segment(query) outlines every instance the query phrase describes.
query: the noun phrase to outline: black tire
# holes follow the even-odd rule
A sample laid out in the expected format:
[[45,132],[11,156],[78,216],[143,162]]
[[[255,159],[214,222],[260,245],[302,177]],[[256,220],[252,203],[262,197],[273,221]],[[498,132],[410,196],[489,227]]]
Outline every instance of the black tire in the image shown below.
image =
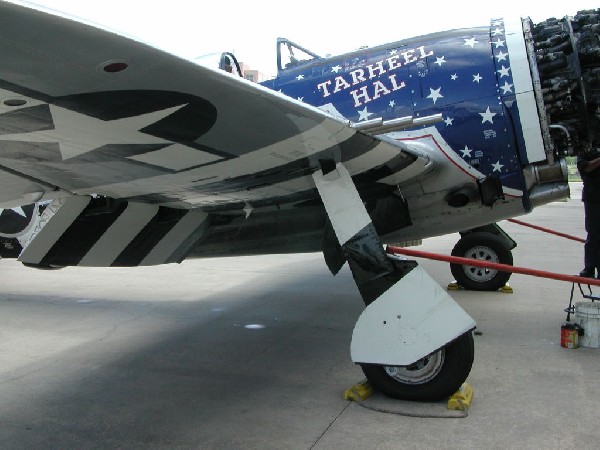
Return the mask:
[[[470,372],[474,357],[474,344],[472,332],[467,332],[440,350],[412,365],[400,367],[369,364],[362,364],[361,368],[372,386],[386,395],[394,398],[415,401],[437,401],[445,399],[455,393],[465,381]],[[430,370],[426,370],[428,365]]]
[[[511,251],[506,246],[501,238],[491,233],[483,232],[473,232],[465,235],[461,238],[452,250],[452,256],[478,259],[484,261],[504,264],[513,265],[513,259]],[[494,291],[499,289],[505,285],[511,276],[511,272],[505,272],[451,263],[450,266],[452,274],[459,285],[466,289],[480,291]]]

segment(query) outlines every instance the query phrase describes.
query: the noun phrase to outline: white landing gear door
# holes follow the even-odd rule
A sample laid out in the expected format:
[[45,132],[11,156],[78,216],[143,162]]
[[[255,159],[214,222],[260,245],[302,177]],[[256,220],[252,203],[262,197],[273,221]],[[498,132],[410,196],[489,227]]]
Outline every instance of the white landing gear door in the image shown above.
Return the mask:
[[388,365],[407,366],[434,352],[475,327],[475,322],[416,262],[386,255],[378,236],[349,173],[342,164],[338,163],[335,169],[323,175],[323,171],[317,171],[313,177],[340,245],[349,264],[355,280],[367,307],[360,317],[354,329],[351,346],[351,357],[354,362]]
[[407,366],[434,352],[475,327],[476,323],[445,291],[442,287],[431,278],[423,268],[417,266],[384,293],[375,301],[366,307],[356,323],[353,333],[351,345],[351,357],[353,362]]

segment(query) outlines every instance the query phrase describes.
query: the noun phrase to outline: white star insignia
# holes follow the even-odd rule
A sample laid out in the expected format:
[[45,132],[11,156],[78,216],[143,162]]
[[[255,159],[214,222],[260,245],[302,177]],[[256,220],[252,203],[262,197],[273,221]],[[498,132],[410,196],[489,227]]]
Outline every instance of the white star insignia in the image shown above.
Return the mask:
[[440,92],[441,91],[441,87],[437,89],[429,88],[430,90],[430,95],[426,97],[432,99],[434,104],[435,104],[438,99],[443,97]]
[[503,90],[503,94],[513,93],[512,92],[512,90],[513,84],[509,84],[506,80],[504,86],[499,87]]
[[475,82],[479,83],[483,78],[484,77],[481,77],[479,73],[475,75],[473,75],[473,82]]
[[443,121],[447,124],[445,125],[448,126],[453,125],[453,121],[454,119],[449,117],[449,116]]
[[359,121],[364,120],[368,120],[369,116],[373,115],[374,113],[369,113],[366,106],[362,111],[358,111],[359,115]]
[[504,32],[503,31],[501,28],[497,27],[496,27],[493,32],[493,35],[500,35]]
[[445,56],[440,56],[442,57],[437,57],[435,63],[433,64],[436,64],[441,67],[444,63],[447,63],[447,61],[445,61]]
[[456,73],[451,75],[451,79],[452,81],[456,81],[458,79],[458,75]]
[[44,143],[58,143],[63,160],[75,157],[106,145],[115,144],[165,144],[174,145],[173,142],[138,131],[172,114],[184,106],[184,104],[162,110],[136,116],[106,121],[72,111],[64,108],[49,104],[51,114],[55,129],[24,133],[0,135],[0,141],[14,141]]
[[472,48],[474,48],[474,46],[477,42],[475,37],[468,39],[464,38],[465,44],[464,42],[464,46],[469,46]]
[[498,62],[503,61],[505,61],[508,55],[508,53],[505,53],[501,51],[500,50],[496,56],[496,57],[498,60]]
[[465,148],[459,151],[463,152],[462,153],[462,157],[464,158],[468,156],[468,157],[472,157],[471,156],[472,149],[469,149],[468,146],[465,146]]
[[492,42],[495,46],[495,48],[505,47],[504,46],[505,41],[498,38],[497,41],[493,42]]
[[496,113],[492,113],[490,110],[489,105],[484,113],[480,113],[478,114],[482,116],[482,123],[489,122],[493,124],[493,117],[498,114]]
[[339,65],[338,65],[331,67],[331,71],[335,73],[337,73],[343,68]]
[[[21,216],[26,218],[26,215],[22,208],[23,207],[17,207],[16,208],[12,208],[8,209],[11,210]],[[0,216],[5,209],[4,208],[0,208]]]
[[[21,109],[29,108],[34,106],[38,106],[44,104],[44,102],[35,99],[11,92],[11,91],[0,89],[0,99],[3,99],[0,103],[0,114]],[[8,101],[13,99],[13,102]]]
[[509,73],[510,67],[506,67],[502,66],[500,70],[496,71],[500,74],[500,78],[504,77],[504,76],[508,77],[509,75]]
[[296,78],[297,81],[302,80],[304,79],[304,75],[298,75]]
[[389,107],[391,108],[395,107],[395,100],[391,100],[389,103]]
[[493,171],[494,172],[496,171],[501,172],[501,168],[505,166],[501,164],[500,164],[498,159],[497,163],[493,164],[492,163]]
[[398,50],[396,49],[394,49],[390,51],[390,55],[392,55],[397,54]]

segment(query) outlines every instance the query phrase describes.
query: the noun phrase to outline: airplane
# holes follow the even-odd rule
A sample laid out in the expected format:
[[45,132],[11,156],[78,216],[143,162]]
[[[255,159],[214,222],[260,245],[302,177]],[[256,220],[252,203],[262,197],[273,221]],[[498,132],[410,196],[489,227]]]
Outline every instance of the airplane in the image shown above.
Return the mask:
[[[417,241],[432,236],[461,232],[452,254],[511,264],[515,243],[496,222],[528,213],[535,207],[569,196],[565,156],[594,150],[598,140],[598,9],[534,25],[530,19],[495,19],[482,27],[445,31],[325,58],[285,38],[277,41],[278,76],[259,85],[244,79],[235,55],[224,51],[217,67],[207,67],[105,29],[28,4],[0,1],[0,244],[0,256],[43,270],[68,266],[125,267],[178,263],[188,258],[309,252],[322,252],[333,275],[348,263],[365,307],[354,328],[349,350],[375,388],[392,397],[420,401],[440,400],[454,393],[468,377],[474,361],[473,320],[415,261],[387,254],[383,244]],[[455,264],[451,270],[459,283],[470,290],[493,290],[505,284],[511,274]]]

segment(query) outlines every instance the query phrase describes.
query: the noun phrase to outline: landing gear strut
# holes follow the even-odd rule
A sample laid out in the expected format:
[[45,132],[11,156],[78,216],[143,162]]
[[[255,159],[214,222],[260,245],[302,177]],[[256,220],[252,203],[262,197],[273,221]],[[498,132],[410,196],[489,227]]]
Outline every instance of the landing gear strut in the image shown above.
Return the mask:
[[331,267],[340,267],[340,260],[347,260],[366,307],[357,322],[352,336],[351,355],[354,362],[360,364],[366,376],[375,388],[392,397],[424,401],[437,400],[453,394],[467,378],[473,362],[473,340],[471,332],[476,323],[416,262],[392,255],[387,255],[348,171],[341,163],[322,164],[323,169],[313,174],[316,186],[322,199],[337,240],[338,251],[328,253],[338,255],[340,259],[330,256]]

